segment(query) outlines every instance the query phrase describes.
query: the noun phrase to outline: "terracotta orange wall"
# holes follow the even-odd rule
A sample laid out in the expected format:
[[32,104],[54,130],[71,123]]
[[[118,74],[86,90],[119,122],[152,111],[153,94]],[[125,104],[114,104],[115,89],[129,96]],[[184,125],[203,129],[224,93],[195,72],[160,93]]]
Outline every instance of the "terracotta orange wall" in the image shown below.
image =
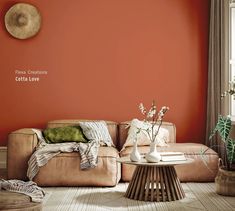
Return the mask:
[[[129,120],[136,117],[141,118],[138,108],[140,102],[150,104],[152,99],[156,99],[158,106],[167,105],[171,108],[165,120],[174,122],[177,127],[177,136],[178,142],[204,142],[205,127],[208,36],[209,0],[101,0],[97,1],[75,0],[54,0],[46,1],[26,0],[35,5],[40,9],[43,19],[41,31],[36,37],[26,40],[18,40],[11,37],[5,30],[3,21],[5,12],[17,1],[0,0],[0,18],[1,22],[0,35],[0,94],[1,98],[0,125],[0,145],[6,145],[8,132],[24,127],[44,127],[48,120],[70,118],[107,119],[117,121]],[[39,83],[15,82],[15,70],[29,70],[48,70],[48,76],[41,76]]]

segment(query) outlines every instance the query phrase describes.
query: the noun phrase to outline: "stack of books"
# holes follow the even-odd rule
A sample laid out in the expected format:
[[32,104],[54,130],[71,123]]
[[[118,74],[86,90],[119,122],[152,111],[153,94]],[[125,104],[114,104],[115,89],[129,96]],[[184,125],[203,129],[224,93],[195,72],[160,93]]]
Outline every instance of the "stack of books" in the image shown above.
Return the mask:
[[184,154],[185,153],[179,152],[162,152],[160,153],[161,155],[161,161],[165,162],[172,161],[182,161],[186,160],[186,158]]

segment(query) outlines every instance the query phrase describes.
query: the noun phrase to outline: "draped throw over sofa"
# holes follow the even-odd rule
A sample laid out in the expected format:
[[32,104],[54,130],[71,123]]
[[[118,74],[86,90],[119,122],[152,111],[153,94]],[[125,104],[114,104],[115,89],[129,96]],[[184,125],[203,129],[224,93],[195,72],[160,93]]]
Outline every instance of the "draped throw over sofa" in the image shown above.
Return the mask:
[[[61,153],[55,157],[54,157],[44,166],[40,168],[39,173],[35,176],[34,181],[40,186],[114,186],[119,182],[121,175],[121,169],[120,164],[115,161],[119,156],[118,150],[114,147],[106,147],[100,146],[98,156],[98,166],[95,168],[87,170],[80,170],[80,156],[78,152],[65,153]],[[36,134],[30,129],[20,129],[10,134],[8,142],[8,161],[7,165],[8,171],[8,179],[15,179],[26,180],[28,179],[26,175],[28,166],[27,163],[30,157],[36,148],[38,141]],[[47,128],[52,128],[76,125],[78,125],[79,121],[88,121],[86,120],[58,120],[48,122]],[[114,144],[117,145],[118,126],[116,122],[106,121],[109,132]]]
[[[40,168],[39,173],[35,176],[34,181],[40,186],[115,186],[119,181],[121,177],[123,181],[130,181],[135,167],[131,165],[122,164],[122,166],[116,161],[119,156],[129,156],[133,148],[131,147],[122,148],[126,140],[128,133],[128,122],[117,123],[110,121],[106,121],[107,127],[114,144],[117,147],[100,146],[98,156],[98,165],[95,169],[83,170],[80,169],[80,156],[78,152],[65,153],[61,153],[53,158],[44,166]],[[213,181],[217,173],[218,167],[218,154],[211,149],[209,149],[206,153],[203,160],[200,154],[201,150],[207,147],[203,145],[194,143],[176,143],[176,129],[174,124],[170,123],[164,122],[162,127],[168,130],[170,135],[170,142],[167,147],[157,147],[158,151],[167,151],[184,152],[186,157],[193,158],[194,162],[190,164],[176,166],[176,170],[180,180],[183,182],[204,182]],[[27,163],[30,157],[35,150],[38,143],[37,135],[30,129],[20,129],[9,134],[8,141],[8,154],[7,159],[8,179],[13,179],[28,180],[26,174],[28,165]],[[76,125],[78,125],[80,121],[88,121],[86,120],[57,120],[48,122],[47,128],[52,128]],[[143,154],[148,152],[150,146],[139,146],[138,149]],[[207,160],[207,165],[205,165],[204,160]]]

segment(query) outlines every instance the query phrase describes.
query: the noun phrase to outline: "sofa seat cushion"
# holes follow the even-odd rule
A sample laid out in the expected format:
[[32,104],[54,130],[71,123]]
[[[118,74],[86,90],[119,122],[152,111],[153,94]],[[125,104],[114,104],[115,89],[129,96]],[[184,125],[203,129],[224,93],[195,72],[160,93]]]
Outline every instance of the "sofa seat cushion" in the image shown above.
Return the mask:
[[[192,143],[169,143],[167,147],[159,147],[156,149],[160,152],[181,152],[185,153],[186,157],[194,159],[194,162],[190,163],[191,164],[179,165],[175,166],[179,179],[184,182],[206,182],[213,181],[217,173],[218,169],[218,156],[216,152],[210,149],[206,152],[204,156],[204,160],[203,161],[200,152],[208,147],[202,144]],[[122,181],[130,181],[135,168],[135,166],[133,165],[122,164]],[[132,150],[132,147],[128,147],[120,153],[121,157],[125,156],[129,156]],[[138,149],[141,154],[146,154],[149,150],[149,146],[139,146]],[[207,161],[207,165],[204,164],[205,160]]]
[[119,182],[121,174],[121,169],[120,164],[115,161],[119,156],[117,149],[113,147],[100,147],[98,155],[98,164],[95,168],[87,170],[80,170],[80,154],[76,152],[68,153],[61,153],[50,160],[45,166],[41,167],[37,175],[35,176],[34,181],[40,186],[115,186]]

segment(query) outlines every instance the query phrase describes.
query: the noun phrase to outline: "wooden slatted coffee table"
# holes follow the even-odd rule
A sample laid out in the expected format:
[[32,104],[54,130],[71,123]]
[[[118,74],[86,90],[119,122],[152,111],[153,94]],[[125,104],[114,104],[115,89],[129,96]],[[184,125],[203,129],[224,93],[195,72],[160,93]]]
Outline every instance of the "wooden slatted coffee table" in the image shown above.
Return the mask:
[[126,192],[125,197],[132,199],[144,201],[172,201],[179,200],[185,197],[185,194],[179,180],[176,172],[174,166],[177,165],[187,164],[193,162],[193,159],[189,159],[189,158],[185,161],[157,162],[159,163],[148,163],[144,158],[139,162],[132,162],[129,157],[124,157],[117,159],[117,163],[118,162],[126,164],[137,165],[133,175]]

